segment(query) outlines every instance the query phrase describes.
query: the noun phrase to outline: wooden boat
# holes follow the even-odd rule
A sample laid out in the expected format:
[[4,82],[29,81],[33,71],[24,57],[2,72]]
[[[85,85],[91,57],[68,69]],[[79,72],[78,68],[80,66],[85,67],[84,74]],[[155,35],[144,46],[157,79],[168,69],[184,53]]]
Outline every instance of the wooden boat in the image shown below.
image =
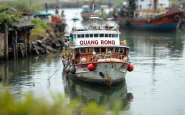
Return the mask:
[[[146,10],[134,11],[137,12],[142,12],[148,15],[136,18],[122,17],[120,16],[116,18],[117,23],[121,26],[124,27],[135,28],[146,29],[163,30],[174,30],[178,29],[182,21],[184,14],[182,10],[183,9],[177,9],[171,10],[165,11],[167,10],[157,10],[155,6],[154,9],[155,10]],[[157,0],[154,0],[154,4],[156,4]]]
[[[93,14],[94,12],[94,15],[96,15],[104,19],[105,21],[107,19],[108,15],[104,10],[105,9],[108,7],[104,5],[100,5],[98,8],[98,6],[92,10],[94,10]],[[81,18],[82,16],[83,20],[89,20],[89,16],[90,17],[92,13],[88,5],[84,5],[83,7],[82,5],[82,9],[83,9],[81,13]]]
[[70,44],[69,49],[64,49],[63,52],[63,59],[64,69],[66,73],[68,73],[69,77],[75,78],[75,79],[90,83],[95,83],[107,85],[109,87],[114,84],[118,84],[124,80],[126,75],[127,71],[131,71],[133,70],[133,66],[130,61],[129,52],[129,47],[126,46],[126,41],[120,41],[120,33],[117,27],[105,25],[97,24],[94,23],[101,19],[101,18],[92,16],[94,17],[90,17],[90,27],[88,28],[78,30],[78,29],[73,28],[73,31],[71,32],[70,39]]

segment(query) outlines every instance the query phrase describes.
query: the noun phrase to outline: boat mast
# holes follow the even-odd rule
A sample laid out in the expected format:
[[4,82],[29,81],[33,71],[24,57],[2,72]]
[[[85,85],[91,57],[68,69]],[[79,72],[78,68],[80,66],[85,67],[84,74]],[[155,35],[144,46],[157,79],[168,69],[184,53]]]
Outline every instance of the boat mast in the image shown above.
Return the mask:
[[154,0],[154,11],[156,14],[157,8],[158,0]]
[[94,0],[92,0],[92,13],[94,16]]

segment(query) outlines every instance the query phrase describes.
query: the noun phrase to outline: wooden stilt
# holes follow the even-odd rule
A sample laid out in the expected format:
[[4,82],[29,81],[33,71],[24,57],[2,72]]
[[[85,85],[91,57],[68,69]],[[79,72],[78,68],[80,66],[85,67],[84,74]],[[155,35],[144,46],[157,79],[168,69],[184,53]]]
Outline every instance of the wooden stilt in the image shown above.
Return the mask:
[[26,57],[27,55],[27,33],[26,31],[24,38],[24,51]]
[[13,51],[14,59],[16,59],[16,47],[14,42],[13,44]]
[[8,51],[8,26],[5,26],[5,57],[7,61],[9,56],[8,55],[9,52]]
[[22,57],[26,56],[23,54],[25,54],[21,44],[19,45],[22,56]]
[[36,47],[34,43],[32,43],[34,48],[35,48],[36,53],[39,54],[40,54]]
[[15,31],[15,47],[16,55],[16,59],[18,59],[18,50],[17,37],[17,31]]
[[29,54],[33,53],[31,52],[31,48],[32,48],[30,37],[30,31],[28,34],[28,43],[29,47],[28,45],[29,50]]

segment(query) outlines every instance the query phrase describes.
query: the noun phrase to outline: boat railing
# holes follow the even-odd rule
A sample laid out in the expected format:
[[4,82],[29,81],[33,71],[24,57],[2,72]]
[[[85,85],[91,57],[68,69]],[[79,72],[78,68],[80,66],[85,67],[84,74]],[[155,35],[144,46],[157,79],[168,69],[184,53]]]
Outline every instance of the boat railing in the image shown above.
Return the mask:
[[121,54],[98,54],[94,55],[82,56],[76,59],[74,59],[74,62],[77,62],[74,64],[83,64],[93,62],[98,62],[99,59],[119,59],[119,61],[126,62],[128,62],[129,58],[128,60],[128,56]]

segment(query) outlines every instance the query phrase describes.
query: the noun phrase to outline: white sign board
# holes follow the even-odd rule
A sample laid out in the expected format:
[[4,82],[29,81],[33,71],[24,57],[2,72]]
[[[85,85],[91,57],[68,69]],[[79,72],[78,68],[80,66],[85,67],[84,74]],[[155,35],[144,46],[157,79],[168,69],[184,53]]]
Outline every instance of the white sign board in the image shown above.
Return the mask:
[[110,38],[106,39],[108,38],[104,39],[100,39],[102,38],[97,39],[91,38],[91,39],[77,38],[75,42],[75,45],[88,46],[97,46],[95,45],[100,46],[115,46],[120,45],[120,41],[119,38]]

